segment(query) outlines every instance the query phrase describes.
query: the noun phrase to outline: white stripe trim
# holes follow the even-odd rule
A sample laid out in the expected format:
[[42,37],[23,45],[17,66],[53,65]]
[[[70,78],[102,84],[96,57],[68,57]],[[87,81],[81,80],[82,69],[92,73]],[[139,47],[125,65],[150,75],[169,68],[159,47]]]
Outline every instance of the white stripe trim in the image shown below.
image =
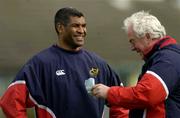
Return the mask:
[[143,118],[146,118],[147,114],[147,109],[145,109],[143,113]]
[[[40,108],[46,110],[49,114],[50,112],[50,115],[54,118],[56,118],[55,114],[51,111],[53,110],[51,110],[47,107],[42,105],[39,105],[33,98],[30,94],[29,92],[29,96],[30,98],[34,103],[36,105]],[[25,84],[27,83],[23,80],[20,80],[16,81],[12,83],[8,86],[8,88],[15,85],[20,84]]]
[[104,111],[103,109],[102,118],[104,118]]
[[167,95],[166,96],[166,100],[169,94],[169,91],[165,83],[160,76],[155,73],[156,72],[150,71],[145,72],[151,74],[154,76],[160,81],[164,88]]
[[25,84],[27,83],[23,80],[19,80],[17,81],[16,81],[12,83],[8,86],[8,88],[17,84]]
[[55,114],[52,112],[52,110],[47,107],[43,105],[38,104],[33,97],[29,94],[30,99],[34,102],[34,104],[38,106],[40,108],[46,110],[49,114],[50,112],[50,115],[54,118],[56,118]]

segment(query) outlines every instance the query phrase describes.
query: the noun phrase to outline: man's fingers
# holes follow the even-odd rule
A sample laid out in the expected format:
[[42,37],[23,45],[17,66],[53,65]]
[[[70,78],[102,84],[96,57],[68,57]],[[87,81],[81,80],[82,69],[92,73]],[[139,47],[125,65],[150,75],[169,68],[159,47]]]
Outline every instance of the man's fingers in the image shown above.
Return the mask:
[[98,92],[93,92],[93,96],[97,97],[97,98],[101,97],[100,92],[96,91]]
[[96,97],[100,97],[100,90],[99,85],[95,85],[92,89],[92,94]]
[[93,86],[92,89],[94,89],[102,85],[103,84],[97,84]]

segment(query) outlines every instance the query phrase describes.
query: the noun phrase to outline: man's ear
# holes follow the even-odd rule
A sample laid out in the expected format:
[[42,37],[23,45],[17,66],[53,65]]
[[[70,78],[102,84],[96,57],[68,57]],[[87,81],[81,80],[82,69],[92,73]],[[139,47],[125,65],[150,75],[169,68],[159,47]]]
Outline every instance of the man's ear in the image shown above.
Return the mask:
[[145,33],[147,34],[145,35],[147,39],[151,39],[151,37],[149,33]]
[[57,25],[57,30],[59,33],[60,34],[63,32],[64,26],[63,24],[59,23]]

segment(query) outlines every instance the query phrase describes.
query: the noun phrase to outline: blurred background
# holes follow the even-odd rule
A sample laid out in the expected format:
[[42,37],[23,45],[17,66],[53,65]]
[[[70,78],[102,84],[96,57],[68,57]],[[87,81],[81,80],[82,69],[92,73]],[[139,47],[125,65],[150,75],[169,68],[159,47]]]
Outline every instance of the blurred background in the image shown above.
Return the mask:
[[[126,35],[122,29],[123,21],[124,19],[133,13],[142,10],[148,11],[152,14],[158,17],[158,18],[165,27],[167,34],[171,36],[176,39],[180,43],[180,0],[0,0],[0,96],[2,96],[4,92],[19,70],[25,62],[35,54],[45,48],[50,46],[57,40],[56,33],[54,29],[54,15],[58,9],[63,8],[61,7],[71,6],[76,8],[83,12],[86,18],[87,24],[87,28],[88,32],[86,40],[85,48],[95,52],[106,60],[117,72],[121,77],[125,85],[126,86],[133,85],[137,80],[138,75],[140,71],[143,61],[133,52],[131,52],[129,43],[128,43]],[[28,112],[29,118],[34,118],[31,108]],[[5,117],[0,109],[0,118],[5,118]],[[105,112],[106,118],[108,118],[108,112]]]

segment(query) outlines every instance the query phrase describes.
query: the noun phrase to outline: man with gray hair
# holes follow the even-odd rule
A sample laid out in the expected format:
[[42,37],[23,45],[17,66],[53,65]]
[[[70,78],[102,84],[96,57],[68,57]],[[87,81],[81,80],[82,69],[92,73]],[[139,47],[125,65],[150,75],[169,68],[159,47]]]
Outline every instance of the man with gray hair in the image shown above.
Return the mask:
[[106,99],[111,106],[120,106],[125,108],[130,109],[129,118],[179,118],[180,114],[180,45],[177,45],[176,40],[171,37],[166,35],[166,32],[164,27],[156,17],[144,11],[141,11],[133,14],[129,17],[124,20],[124,26],[123,28],[127,34],[129,42],[130,42],[132,51],[137,51],[145,62],[142,68],[142,71],[139,77],[136,85],[131,87],[120,87],[116,86],[112,87],[108,87],[102,84],[97,84],[93,87],[92,91],[94,96]]

